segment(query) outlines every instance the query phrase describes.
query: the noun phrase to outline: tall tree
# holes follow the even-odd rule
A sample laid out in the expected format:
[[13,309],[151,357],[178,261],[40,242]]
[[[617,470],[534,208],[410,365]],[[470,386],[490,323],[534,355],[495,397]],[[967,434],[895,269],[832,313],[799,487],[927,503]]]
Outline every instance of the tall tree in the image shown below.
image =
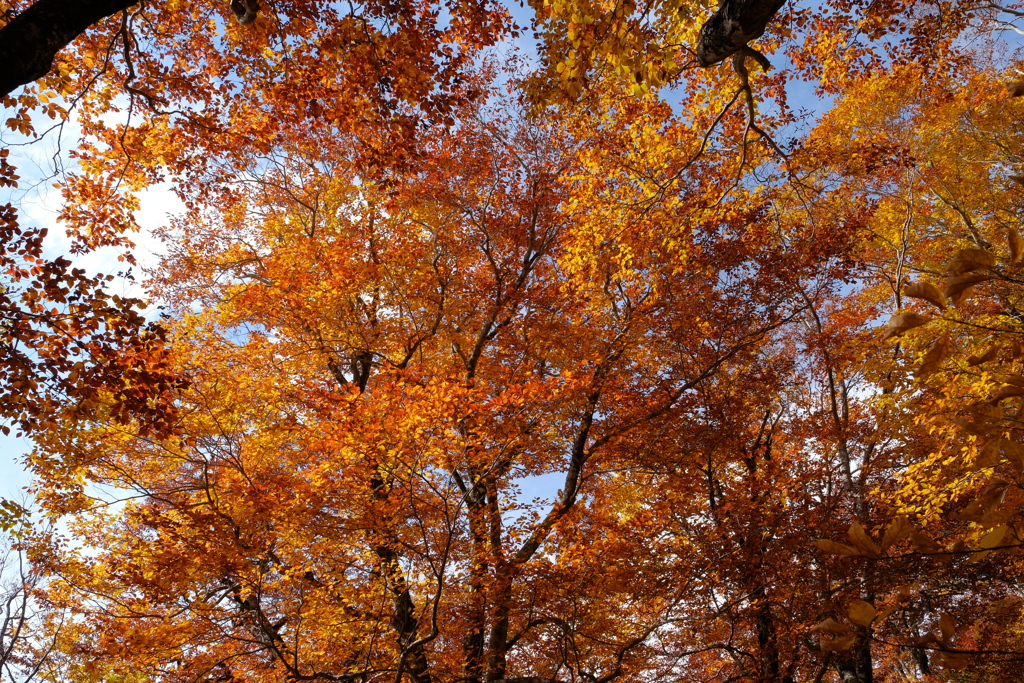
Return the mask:
[[[195,212],[175,234],[161,286],[183,316],[173,327],[176,365],[191,384],[181,396],[179,438],[152,440],[115,425],[49,434],[41,452],[66,452],[82,468],[70,473],[36,462],[50,507],[68,515],[99,551],[90,557],[48,548],[37,557],[56,575],[50,599],[78,611],[80,627],[102,636],[74,645],[97,673],[118,660],[153,678],[344,679],[519,681],[642,678],[709,649],[677,628],[693,610],[691,541],[669,527],[659,534],[638,523],[651,518],[644,497],[626,497],[649,481],[659,452],[693,473],[706,463],[680,441],[710,413],[746,410],[723,386],[769,387],[787,362],[770,351],[772,339],[807,308],[797,288],[832,251],[845,249],[847,232],[838,229],[833,240],[794,225],[786,240],[763,228],[749,196],[723,200],[721,213],[699,210],[721,183],[710,163],[700,184],[674,183],[654,205],[630,160],[640,149],[685,159],[698,139],[661,104],[611,97],[603,107],[566,122],[467,108],[457,129],[434,131],[417,171],[381,186],[361,178],[342,144],[305,159],[294,151],[261,169],[234,210],[211,218]],[[74,483],[83,477],[103,487],[133,492],[111,526],[110,507],[98,508]],[[763,467],[764,445],[739,438],[714,467]],[[736,480],[742,505],[772,506],[747,475]],[[541,476],[559,476],[558,492],[530,501],[522,492]],[[772,642],[761,617],[764,670],[774,672]],[[614,212],[621,219],[615,240],[595,231]],[[748,572],[746,590],[769,590]],[[646,560],[635,554],[646,541],[656,550]],[[612,109],[618,118],[611,128],[600,125]]]

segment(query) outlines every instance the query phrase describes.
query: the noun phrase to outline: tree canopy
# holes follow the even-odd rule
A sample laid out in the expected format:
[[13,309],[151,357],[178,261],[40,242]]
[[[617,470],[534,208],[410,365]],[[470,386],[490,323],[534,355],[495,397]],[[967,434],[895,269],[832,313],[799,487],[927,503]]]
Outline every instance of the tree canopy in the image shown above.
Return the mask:
[[[544,0],[521,10],[494,2],[256,0],[127,3],[6,3],[0,53],[18,66],[4,85],[8,135],[32,140],[46,120],[81,127],[57,185],[73,254],[53,254],[44,227],[22,227],[15,199],[3,209],[0,375],[1,428],[31,436],[32,505],[0,500],[0,524],[23,557],[0,632],[0,675],[20,681],[474,683],[1009,681],[1024,676],[1023,545],[1024,531],[1024,276],[1024,102],[1017,25],[1024,6],[973,2],[651,3]],[[140,192],[157,184],[172,188],[184,205],[158,232],[167,252],[146,277],[147,300],[112,294],[109,277],[77,267],[75,258],[106,247],[130,263]],[[16,146],[0,151],[0,186],[18,187]],[[533,38],[536,59],[516,46]]]

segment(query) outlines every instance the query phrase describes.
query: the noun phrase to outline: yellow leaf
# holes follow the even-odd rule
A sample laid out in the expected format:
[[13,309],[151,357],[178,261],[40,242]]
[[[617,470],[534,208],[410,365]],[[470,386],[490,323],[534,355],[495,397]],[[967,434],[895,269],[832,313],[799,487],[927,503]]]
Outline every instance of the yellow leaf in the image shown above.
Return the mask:
[[945,309],[946,301],[941,291],[933,284],[928,282],[918,281],[907,285],[902,292],[907,296],[924,300],[932,304],[941,309]]
[[912,311],[904,311],[894,316],[888,324],[885,330],[884,338],[887,339],[901,335],[905,332],[916,327],[926,324],[931,319]]
[[877,544],[868,534],[859,522],[853,521],[848,530],[848,535],[857,547],[870,557],[879,557],[882,551]]
[[873,605],[866,601],[862,600],[854,600],[850,605],[848,612],[851,621],[860,626],[869,627],[876,616],[876,611]]

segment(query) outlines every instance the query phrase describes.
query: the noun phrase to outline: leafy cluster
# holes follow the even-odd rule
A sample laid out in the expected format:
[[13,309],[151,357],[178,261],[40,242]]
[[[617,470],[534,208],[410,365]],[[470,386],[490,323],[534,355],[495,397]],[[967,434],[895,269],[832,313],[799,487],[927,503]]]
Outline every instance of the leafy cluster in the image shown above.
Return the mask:
[[[146,283],[165,315],[147,320],[143,302],[109,293],[110,277],[92,275],[46,250],[45,229],[23,228],[13,205],[0,210],[0,416],[32,438],[33,504],[50,525],[33,524],[26,506],[1,500],[0,523],[26,558],[0,631],[0,670],[50,681],[477,683],[1008,681],[1024,676],[1024,564],[1024,275],[1024,87],[1012,77],[1024,64],[1004,36],[1024,8],[972,2],[831,2],[808,6],[729,0],[720,3],[531,2],[539,63],[499,56],[521,35],[505,6],[480,0],[341,3],[316,0],[125,3],[84,0],[78,9],[95,17],[73,32],[57,0],[40,0],[26,9],[6,5],[0,39],[33,30],[57,57],[40,82],[5,95],[9,130],[33,136],[33,116],[82,124],[72,172],[61,178],[62,220],[78,255],[103,247],[127,250],[141,190],[167,182],[185,208],[158,232],[167,252]],[[813,81],[831,108],[808,119],[788,99],[798,81]],[[7,149],[0,153],[0,185],[18,182]]]

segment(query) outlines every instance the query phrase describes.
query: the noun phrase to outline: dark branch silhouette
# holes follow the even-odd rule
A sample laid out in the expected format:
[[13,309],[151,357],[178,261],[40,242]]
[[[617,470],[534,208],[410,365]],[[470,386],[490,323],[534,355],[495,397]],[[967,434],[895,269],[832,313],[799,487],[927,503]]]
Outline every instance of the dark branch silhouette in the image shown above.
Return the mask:
[[697,59],[701,66],[709,66],[716,64],[746,48],[748,43],[762,35],[768,23],[783,5],[786,0],[722,0],[717,11],[701,28],[696,51]]
[[38,0],[0,29],[0,62],[4,67],[0,72],[0,94],[7,95],[17,88],[43,77],[51,70],[54,57],[58,52],[90,26],[135,4],[138,0]]

